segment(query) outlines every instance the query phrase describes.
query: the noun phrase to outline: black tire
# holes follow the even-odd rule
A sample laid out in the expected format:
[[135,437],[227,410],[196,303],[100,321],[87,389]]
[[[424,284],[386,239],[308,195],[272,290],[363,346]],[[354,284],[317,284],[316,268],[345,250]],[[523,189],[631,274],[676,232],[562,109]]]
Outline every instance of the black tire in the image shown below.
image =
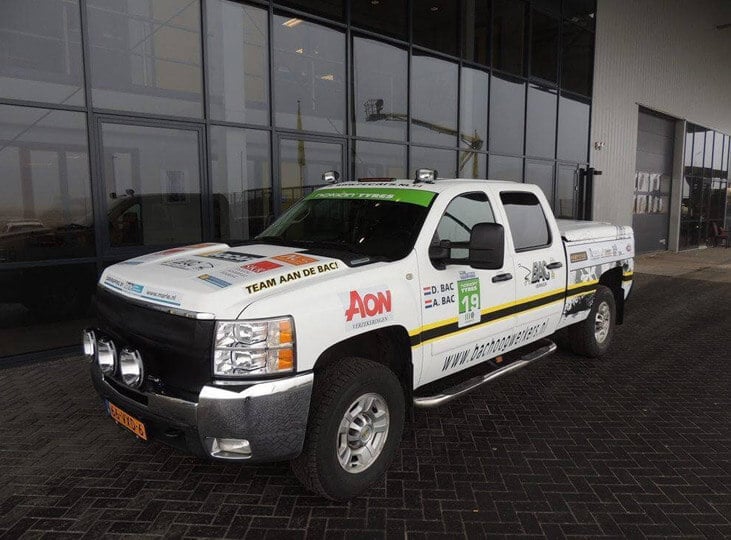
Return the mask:
[[[568,336],[571,349],[577,354],[591,358],[601,357],[608,351],[613,337],[616,317],[615,297],[607,286],[599,285],[594,295],[592,306],[586,319],[568,327]],[[609,322],[606,336],[602,339],[598,339],[596,328],[598,312],[609,316]]]
[[[307,430],[302,453],[290,463],[293,472],[307,489],[332,500],[346,500],[356,496],[381,479],[394,457],[401,439],[405,414],[404,392],[395,374],[385,366],[363,358],[346,358],[332,364],[316,375],[311,403]],[[371,463],[358,472],[349,472],[341,465],[337,449],[343,439],[339,432],[341,425],[354,402],[372,393],[382,398],[381,405],[385,403],[388,418],[385,439],[380,451]],[[378,434],[373,434],[373,442]]]

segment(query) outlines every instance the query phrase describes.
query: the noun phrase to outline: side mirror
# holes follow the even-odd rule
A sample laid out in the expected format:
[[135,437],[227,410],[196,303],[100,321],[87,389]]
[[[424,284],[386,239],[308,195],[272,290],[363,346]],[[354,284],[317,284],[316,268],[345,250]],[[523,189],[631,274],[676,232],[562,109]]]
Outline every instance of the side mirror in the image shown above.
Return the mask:
[[493,270],[502,268],[504,261],[504,229],[502,225],[495,223],[479,223],[473,226],[470,236],[468,261],[469,265],[477,269],[482,269]]

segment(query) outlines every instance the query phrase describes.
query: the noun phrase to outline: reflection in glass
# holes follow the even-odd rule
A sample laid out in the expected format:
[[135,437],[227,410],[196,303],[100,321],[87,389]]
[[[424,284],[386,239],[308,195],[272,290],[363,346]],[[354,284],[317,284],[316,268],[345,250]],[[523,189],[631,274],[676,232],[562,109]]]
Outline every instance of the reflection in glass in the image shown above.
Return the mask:
[[546,161],[526,159],[525,182],[538,185],[543,191],[550,204],[552,204],[553,198],[553,189],[554,163]]
[[286,139],[281,138],[279,148],[279,162],[281,182],[281,189],[282,211],[286,210],[295,202],[309,193],[315,188],[323,185],[322,173],[334,170],[343,175],[343,146],[339,143],[326,143],[314,141]]
[[260,233],[267,225],[272,215],[272,195],[271,166],[268,132],[215,126],[210,126],[209,153],[211,157],[211,180],[213,196],[214,224],[214,238],[226,242],[247,240]]
[[355,141],[353,160],[355,171],[354,179],[379,177],[406,178],[406,147],[401,145],[363,141]]
[[570,20],[574,23],[593,29],[596,9],[596,0],[563,0],[563,17]]
[[721,166],[723,151],[724,140],[724,136],[720,133],[716,133],[714,141],[713,159],[713,163],[712,167],[714,171],[714,177],[717,172],[721,170]]
[[207,36],[207,83],[210,115],[213,119],[265,125],[269,123],[268,56],[268,31],[267,10],[253,6],[237,4],[226,0],[212,0],[206,2]]
[[684,167],[692,167],[693,147],[694,126],[688,122],[686,125],[685,143],[684,154]]
[[492,54],[492,64],[494,68],[518,75],[523,75],[523,50],[525,26],[525,5],[521,0],[493,0]]
[[724,149],[723,154],[721,165],[721,170],[727,174],[721,175],[728,180],[728,172],[731,165],[729,161],[729,155],[731,152],[731,139],[728,135],[724,137],[725,141]]
[[699,169],[703,167],[703,158],[705,146],[705,129],[698,126],[694,126],[694,132],[693,155],[692,163],[693,167]]
[[274,15],[273,45],[274,49],[273,59],[275,100],[274,108],[276,126],[293,129],[344,134],[345,128],[345,33],[289,16]]
[[705,150],[703,164],[704,168],[707,169],[704,173],[704,176],[708,176],[713,162],[714,134],[713,130],[707,130],[704,135],[705,135]]
[[410,164],[411,172],[411,178],[415,177],[416,169],[423,168],[436,169],[439,178],[456,178],[456,151],[450,150],[411,146],[411,160]]
[[554,157],[555,151],[556,129],[556,112],[557,96],[555,91],[541,88],[535,85],[529,85],[528,92],[526,127],[526,155],[550,158]]
[[458,69],[456,64],[435,58],[416,54],[412,58],[411,103],[411,130],[411,141],[452,146],[457,146],[457,105]]
[[108,214],[110,243],[113,247],[122,246],[155,246],[196,242],[201,240],[201,212],[198,131],[105,123],[102,127],[102,153],[105,202]]
[[358,136],[389,139],[405,141],[407,130],[407,75],[408,71],[407,52],[402,49],[366,38],[353,37],[353,58],[354,100],[353,104],[354,134]]
[[558,52],[559,20],[535,10],[532,10],[531,35],[531,75],[552,82],[557,82]]
[[494,154],[489,154],[489,179],[523,182],[523,159],[514,157],[502,156]]
[[459,3],[452,0],[412,0],[413,26],[413,38],[416,45],[436,50],[453,56],[457,55],[458,45],[457,41],[459,12]]
[[0,199],[0,263],[34,260],[89,256],[94,255],[95,250],[86,125],[86,115],[82,113],[0,105],[0,184],[2,188]]
[[488,0],[464,0],[462,6],[463,10],[462,17],[462,57],[467,60],[479,63],[485,65],[489,65],[490,29],[490,13]]
[[463,67],[461,73],[460,102],[461,106],[460,115],[460,146],[469,148],[473,150],[487,150],[487,128],[489,81],[488,73],[473,68]]
[[554,210],[557,218],[576,219],[575,201],[576,189],[578,182],[578,166],[568,166],[559,164],[556,185],[556,202]]
[[77,0],[51,2],[39,0],[3,0],[0,7],[0,97],[73,105],[84,105],[84,100],[79,7]]
[[375,2],[371,0],[351,0],[350,13],[351,24],[368,30],[393,36],[402,39],[406,39],[408,27],[407,14],[407,0],[379,0]]
[[491,81],[489,129],[490,137],[490,151],[511,154],[523,154],[523,141],[525,110],[525,82],[515,82],[509,79],[493,75]]
[[487,178],[487,155],[483,153],[479,153],[469,150],[459,150],[458,177],[461,178],[471,178],[482,179]]
[[561,44],[561,87],[566,90],[584,95],[590,96],[592,91],[593,64],[594,54],[594,34],[570,23],[564,23]]
[[590,106],[586,103],[561,96],[559,103],[558,150],[558,158],[583,163],[587,161],[587,155],[589,135],[589,128]]
[[197,0],[171,0],[163,2],[148,0],[87,0],[87,9],[91,59],[92,96],[95,107],[180,116],[202,117],[202,82],[200,28],[200,6]]
[[30,353],[45,350],[78,345],[83,328],[93,326],[94,320],[91,307],[91,299],[95,289],[97,276],[95,263],[48,266],[0,270],[0,357]]

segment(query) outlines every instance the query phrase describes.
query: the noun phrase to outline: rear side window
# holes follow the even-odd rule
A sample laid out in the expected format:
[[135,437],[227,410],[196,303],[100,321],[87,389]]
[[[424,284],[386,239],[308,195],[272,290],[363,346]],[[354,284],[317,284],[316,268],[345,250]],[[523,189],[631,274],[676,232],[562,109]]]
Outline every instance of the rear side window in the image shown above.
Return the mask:
[[513,241],[516,251],[525,251],[545,247],[551,244],[551,235],[545,215],[538,199],[534,194],[523,192],[503,192],[500,196],[507,215],[508,222],[510,227]]

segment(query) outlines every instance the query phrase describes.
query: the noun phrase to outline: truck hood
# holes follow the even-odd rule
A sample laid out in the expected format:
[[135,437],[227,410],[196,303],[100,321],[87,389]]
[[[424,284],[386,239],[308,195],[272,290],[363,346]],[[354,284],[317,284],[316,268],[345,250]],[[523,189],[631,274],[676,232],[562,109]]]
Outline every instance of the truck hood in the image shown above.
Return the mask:
[[332,274],[344,272],[349,268],[342,260],[308,253],[301,249],[264,244],[256,244],[234,247],[221,243],[207,243],[165,250],[128,260],[109,267],[102,274],[99,284],[110,291],[148,304],[199,313],[213,314],[217,318],[234,318],[250,303],[270,293],[278,293],[325,279]]

